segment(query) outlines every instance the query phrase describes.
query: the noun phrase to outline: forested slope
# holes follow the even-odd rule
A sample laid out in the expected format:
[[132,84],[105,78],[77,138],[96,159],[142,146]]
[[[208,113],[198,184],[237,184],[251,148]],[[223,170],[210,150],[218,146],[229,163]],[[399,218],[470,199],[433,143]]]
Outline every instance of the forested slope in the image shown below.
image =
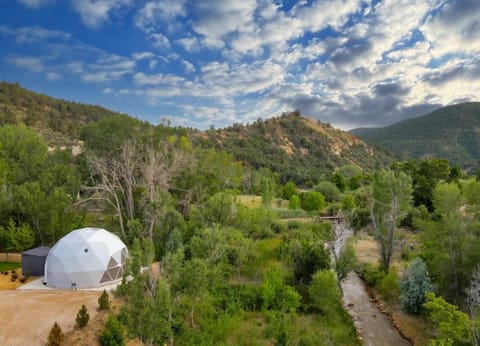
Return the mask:
[[303,117],[297,112],[292,112],[273,119],[259,120],[252,124],[244,126],[237,124],[225,129],[211,130],[196,134],[193,141],[205,146],[213,145],[218,149],[223,149],[232,154],[239,160],[256,168],[265,167],[279,174],[281,182],[292,181],[300,185],[310,185],[316,182],[326,173],[330,174],[331,171],[346,164],[355,164],[367,170],[372,170],[382,166],[390,160],[386,153],[367,144],[355,136],[317,121]]
[[28,126],[36,129],[46,140],[50,146],[72,145],[75,140],[79,138],[82,128],[86,125],[96,122],[105,117],[110,117],[120,114],[102,107],[84,104],[57,99],[22,88],[16,83],[0,82],[0,125],[13,124],[19,124],[23,123]]
[[368,142],[375,143],[387,149],[402,159],[435,157],[448,159],[454,164],[458,164],[464,168],[476,168],[480,163],[480,102],[469,102],[445,107],[418,118],[410,119],[383,128],[371,129],[357,129],[350,131]]

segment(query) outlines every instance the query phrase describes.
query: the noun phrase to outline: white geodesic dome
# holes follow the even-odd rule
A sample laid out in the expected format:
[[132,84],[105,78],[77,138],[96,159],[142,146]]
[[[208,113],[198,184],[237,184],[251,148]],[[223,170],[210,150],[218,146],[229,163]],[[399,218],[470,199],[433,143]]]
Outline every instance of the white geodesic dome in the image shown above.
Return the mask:
[[84,229],[74,230],[59,240],[49,251],[45,265],[44,283],[49,286],[60,288],[94,288],[113,283],[121,279],[125,269],[125,263],[128,252],[126,245],[121,241],[119,237],[103,229],[93,228],[82,228]]

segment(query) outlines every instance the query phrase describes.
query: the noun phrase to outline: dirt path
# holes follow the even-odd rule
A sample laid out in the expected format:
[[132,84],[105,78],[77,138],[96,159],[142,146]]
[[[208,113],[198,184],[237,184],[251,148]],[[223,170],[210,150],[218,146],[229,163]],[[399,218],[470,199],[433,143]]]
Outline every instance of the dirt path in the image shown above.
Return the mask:
[[[345,308],[352,317],[356,328],[365,346],[411,346],[410,342],[403,338],[396,328],[392,324],[388,317],[379,310],[375,303],[371,301],[363,282],[353,270],[341,283],[343,294],[343,303]],[[348,239],[354,234],[351,230],[341,229],[336,223],[335,225],[337,232],[337,237],[334,248],[338,255]]]

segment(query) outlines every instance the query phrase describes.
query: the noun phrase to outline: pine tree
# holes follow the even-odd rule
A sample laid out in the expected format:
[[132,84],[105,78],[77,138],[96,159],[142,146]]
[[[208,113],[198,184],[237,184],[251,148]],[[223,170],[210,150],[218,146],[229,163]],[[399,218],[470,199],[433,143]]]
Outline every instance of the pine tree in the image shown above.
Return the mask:
[[98,300],[99,308],[101,310],[109,310],[111,305],[108,293],[107,293],[105,289]]
[[76,318],[76,324],[78,328],[83,328],[88,322],[90,317],[87,309],[85,305],[82,305],[81,309],[78,312]]
[[47,345],[48,346],[59,346],[63,344],[64,339],[64,335],[61,329],[61,328],[56,321],[55,322],[48,336]]

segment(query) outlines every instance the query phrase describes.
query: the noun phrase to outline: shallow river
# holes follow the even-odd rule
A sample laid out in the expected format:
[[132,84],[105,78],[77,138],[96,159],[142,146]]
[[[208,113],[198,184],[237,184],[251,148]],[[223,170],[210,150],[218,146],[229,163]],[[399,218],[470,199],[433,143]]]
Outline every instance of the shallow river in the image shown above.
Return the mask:
[[[356,273],[352,271],[341,283],[343,294],[343,299],[344,307],[352,317],[356,328],[365,346],[411,346],[411,343],[401,336],[401,335],[391,322],[388,317],[379,310],[375,303],[371,301],[363,282]],[[338,254],[345,244],[346,240],[352,235],[352,230],[342,230],[336,225],[337,232],[341,232],[335,244],[335,251]]]

